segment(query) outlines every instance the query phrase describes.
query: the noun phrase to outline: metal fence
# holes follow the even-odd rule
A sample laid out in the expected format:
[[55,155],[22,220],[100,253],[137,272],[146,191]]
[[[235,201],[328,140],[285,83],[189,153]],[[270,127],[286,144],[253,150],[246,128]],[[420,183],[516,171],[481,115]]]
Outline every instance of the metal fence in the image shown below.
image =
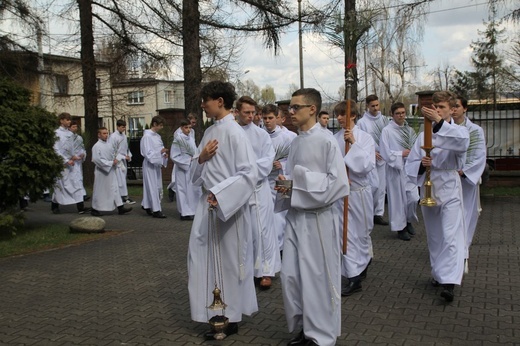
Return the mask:
[[485,133],[487,149],[487,157],[494,169],[516,170],[520,170],[520,93],[511,93],[507,94],[497,95],[496,99],[491,98],[484,100],[473,100],[469,101],[467,116],[475,123],[482,127]]

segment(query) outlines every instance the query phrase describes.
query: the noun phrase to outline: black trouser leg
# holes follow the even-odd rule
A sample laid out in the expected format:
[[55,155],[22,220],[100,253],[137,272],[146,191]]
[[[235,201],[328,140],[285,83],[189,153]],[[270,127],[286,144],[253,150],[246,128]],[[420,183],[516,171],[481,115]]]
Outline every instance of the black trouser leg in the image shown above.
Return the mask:
[[77,206],[77,210],[80,211],[84,210],[84,202],[79,202],[75,205]]

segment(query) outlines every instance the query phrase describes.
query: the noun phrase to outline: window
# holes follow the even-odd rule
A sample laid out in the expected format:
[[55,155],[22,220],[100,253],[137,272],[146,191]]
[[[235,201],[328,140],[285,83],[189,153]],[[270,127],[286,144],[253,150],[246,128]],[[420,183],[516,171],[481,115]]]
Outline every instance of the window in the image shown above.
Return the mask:
[[145,117],[138,116],[136,117],[131,117],[129,118],[128,127],[129,137],[132,138],[137,138],[142,137],[145,127]]
[[100,78],[96,78],[96,91],[98,96],[101,96],[101,80]]
[[68,92],[69,80],[67,75],[56,75],[54,76],[55,82],[54,89],[54,93],[58,95],[68,95]]
[[173,91],[171,90],[165,90],[164,93],[164,102],[167,104],[173,103]]
[[128,93],[128,97],[127,104],[144,104],[144,92],[142,91],[133,91],[135,92],[130,92]]

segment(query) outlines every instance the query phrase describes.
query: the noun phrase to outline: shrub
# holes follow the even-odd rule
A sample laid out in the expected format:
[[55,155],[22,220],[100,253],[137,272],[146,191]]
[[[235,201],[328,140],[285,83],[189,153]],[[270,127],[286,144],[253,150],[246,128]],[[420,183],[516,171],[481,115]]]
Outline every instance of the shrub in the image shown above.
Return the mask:
[[21,198],[28,195],[32,202],[40,197],[45,189],[53,186],[56,178],[60,175],[63,168],[62,159],[55,153],[53,146],[55,142],[55,130],[57,126],[57,120],[56,116],[39,107],[30,105],[30,91],[6,79],[0,79],[0,218],[6,218],[7,213],[11,215],[10,220]]

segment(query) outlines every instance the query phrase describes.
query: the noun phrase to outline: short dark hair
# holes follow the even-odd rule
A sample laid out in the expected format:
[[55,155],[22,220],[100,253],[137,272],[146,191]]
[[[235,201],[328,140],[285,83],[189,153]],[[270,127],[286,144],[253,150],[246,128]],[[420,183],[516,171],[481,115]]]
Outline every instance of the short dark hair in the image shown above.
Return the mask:
[[197,120],[197,114],[193,113],[189,113],[187,117],[188,120]]
[[125,120],[121,119],[119,119],[118,121],[117,119],[116,126],[116,127],[125,126],[127,125]]
[[[344,100],[335,105],[334,109],[333,111],[336,116],[340,115],[345,116],[346,114],[347,101]],[[358,116],[360,115],[358,106],[357,105],[355,101],[351,99],[347,100],[350,104],[350,109],[351,115],[355,115]]]
[[107,130],[107,131],[109,130],[105,127],[99,127],[97,131],[98,135],[102,130]]
[[318,117],[319,118],[321,118],[322,115],[329,115],[329,112],[325,110],[323,110],[319,112]]
[[465,97],[458,95],[457,97],[458,101],[459,99],[463,108],[467,108],[468,106],[468,101]]
[[404,104],[405,103],[400,102],[396,102],[391,105],[391,114],[393,115],[396,110],[400,108],[405,108],[406,111],[406,108]]
[[368,96],[367,96],[365,100],[365,103],[368,105],[370,102],[377,101],[379,100],[377,95],[373,94],[372,94]]
[[278,106],[277,106],[273,104],[266,104],[262,109],[262,115],[266,115],[272,113],[276,116],[278,116],[279,109]]
[[65,119],[67,120],[71,120],[71,116],[70,113],[66,112],[63,112],[58,115],[58,119],[61,120]]
[[182,121],[181,119],[180,126],[181,127],[187,126],[192,124],[187,120],[183,119]]
[[209,99],[215,100],[219,98],[223,98],[225,108],[230,110],[233,106],[233,104],[237,97],[234,86],[230,82],[216,81],[211,81],[204,85],[201,90],[200,94],[202,99],[206,101]]
[[151,127],[153,127],[155,122],[156,126],[163,124],[164,124],[164,118],[160,116],[154,116],[151,121]]
[[299,96],[303,96],[306,102],[309,104],[316,106],[316,113],[319,113],[321,109],[322,100],[320,92],[313,88],[301,88],[303,89],[296,90],[292,95],[292,97]]
[[239,111],[244,103],[247,104],[254,106],[255,106],[255,110],[257,109],[258,105],[256,101],[255,100],[248,96],[241,96],[236,102],[236,109]]
[[76,127],[77,125],[79,129],[80,125],[80,121],[76,120],[72,120],[70,126],[76,125]]

